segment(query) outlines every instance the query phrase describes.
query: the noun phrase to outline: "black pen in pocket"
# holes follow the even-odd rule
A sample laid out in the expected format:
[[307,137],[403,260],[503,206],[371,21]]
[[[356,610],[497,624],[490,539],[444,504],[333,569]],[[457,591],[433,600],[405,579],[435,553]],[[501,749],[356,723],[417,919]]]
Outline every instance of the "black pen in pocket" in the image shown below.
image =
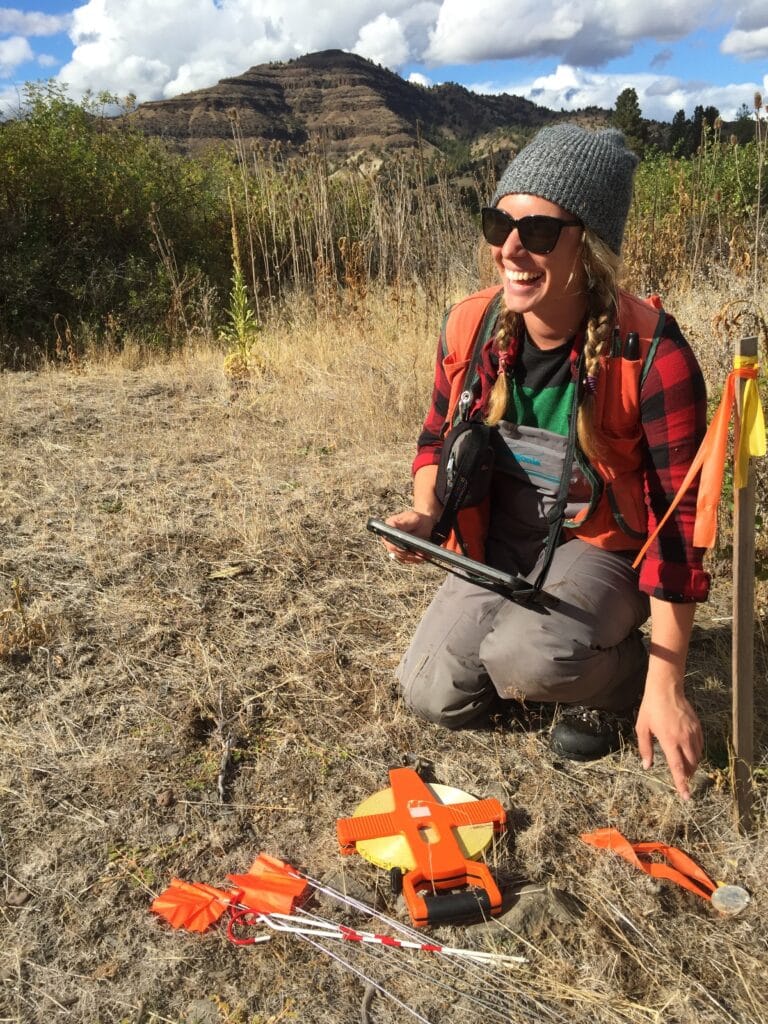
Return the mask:
[[639,335],[635,332],[630,332],[627,336],[626,341],[624,345],[623,356],[627,361],[634,361],[638,360],[640,356],[639,341]]

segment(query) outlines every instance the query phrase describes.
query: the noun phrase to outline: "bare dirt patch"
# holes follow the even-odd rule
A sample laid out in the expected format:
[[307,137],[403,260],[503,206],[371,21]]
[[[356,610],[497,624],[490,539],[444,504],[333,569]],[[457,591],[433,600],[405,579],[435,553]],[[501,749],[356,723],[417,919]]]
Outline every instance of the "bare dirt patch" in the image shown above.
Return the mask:
[[[266,378],[232,400],[217,360],[201,357],[143,369],[6,375],[0,379],[0,593],[0,766],[3,890],[0,894],[0,1018],[10,1021],[184,1022],[393,1021],[415,1019],[404,1007],[377,994],[361,1012],[365,982],[317,950],[289,937],[245,950],[229,945],[220,930],[202,937],[176,933],[149,913],[149,902],[174,876],[220,884],[265,849],[395,915],[401,913],[382,871],[337,854],[334,822],[387,783],[387,768],[421,758],[437,779],[481,796],[498,795],[509,809],[512,829],[492,851],[492,865],[511,893],[507,924],[441,930],[441,940],[524,955],[529,963],[504,973],[474,975],[423,956],[333,948],[430,1021],[758,1022],[768,1003],[768,927],[765,912],[766,723],[765,636],[758,634],[758,833],[748,840],[733,830],[727,781],[730,681],[727,573],[717,580],[712,604],[701,611],[690,661],[690,691],[706,725],[707,753],[689,806],[675,799],[663,764],[644,774],[633,749],[591,766],[559,762],[549,752],[544,733],[526,733],[508,724],[453,735],[415,720],[398,704],[392,671],[441,574],[392,566],[364,528],[367,515],[390,513],[405,503],[414,422],[410,404],[376,366],[369,392],[357,396],[368,430],[342,428],[343,383],[336,369],[279,382]],[[660,840],[684,848],[714,876],[746,885],[754,900],[741,918],[721,919],[703,900],[650,879],[580,843],[579,833],[611,824],[633,840]],[[403,426],[375,421],[377,402],[393,401]],[[231,768],[220,778],[224,745],[232,745]],[[343,908],[323,904],[323,912],[349,922]]]

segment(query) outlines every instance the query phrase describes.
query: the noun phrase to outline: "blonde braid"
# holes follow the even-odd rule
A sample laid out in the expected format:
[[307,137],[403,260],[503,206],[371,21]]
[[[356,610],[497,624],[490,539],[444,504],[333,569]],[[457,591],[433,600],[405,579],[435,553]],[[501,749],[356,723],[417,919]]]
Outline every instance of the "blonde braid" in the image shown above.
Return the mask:
[[596,311],[588,318],[584,348],[584,372],[587,383],[579,406],[577,424],[577,433],[580,446],[588,457],[600,455],[601,445],[594,429],[594,413],[595,399],[594,390],[600,371],[600,355],[607,350],[610,340],[613,317],[604,312]]
[[583,451],[589,457],[599,456],[602,448],[594,426],[595,390],[600,371],[600,356],[609,352],[613,327],[616,321],[618,312],[618,256],[590,230],[586,229],[584,233],[583,254],[588,300],[588,315],[584,351],[584,370],[587,384],[579,408],[577,423],[578,440]]
[[[494,339],[494,346],[500,357],[507,355],[514,361],[516,354],[516,348],[524,326],[522,315],[505,309],[502,315],[500,327]],[[499,371],[488,401],[488,409],[485,422],[492,427],[503,419],[506,413],[509,395],[508,396],[507,375],[504,366],[506,360],[501,359]]]

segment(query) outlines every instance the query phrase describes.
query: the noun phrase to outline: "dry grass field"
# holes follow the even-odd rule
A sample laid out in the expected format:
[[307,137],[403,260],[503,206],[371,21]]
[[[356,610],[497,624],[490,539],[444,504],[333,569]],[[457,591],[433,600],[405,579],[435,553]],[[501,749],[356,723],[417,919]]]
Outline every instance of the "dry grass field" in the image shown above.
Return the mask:
[[[365,529],[367,516],[389,514],[407,504],[412,443],[428,398],[436,327],[411,306],[369,301],[316,325],[300,318],[266,329],[267,371],[234,394],[222,372],[222,354],[202,347],[159,363],[130,350],[109,360],[0,377],[0,915],[0,1021],[172,1024],[383,1024],[403,1021],[646,1024],[757,1024],[768,1019],[768,916],[766,912],[768,769],[765,590],[757,592],[756,832],[745,838],[733,827],[728,769],[730,702],[730,565],[722,553],[713,556],[713,599],[699,611],[689,664],[689,691],[704,721],[707,749],[688,805],[676,799],[662,761],[645,774],[634,749],[586,766],[554,759],[543,730],[528,733],[511,723],[453,734],[413,719],[398,702],[392,671],[442,573],[393,565]],[[265,850],[393,915],[402,915],[383,872],[357,858],[340,860],[334,822],[387,783],[387,768],[419,760],[439,782],[503,800],[512,826],[488,856],[507,893],[508,911],[499,923],[437,931],[440,941],[525,956],[527,962],[509,970],[469,969],[428,954],[324,944],[359,972],[290,935],[245,950],[231,945],[220,928],[202,936],[176,932],[148,911],[151,900],[174,876],[219,885]],[[753,901],[738,918],[719,917],[707,902],[584,845],[579,833],[611,825],[634,841],[660,840],[685,849],[713,877],[745,885]],[[704,292],[669,304],[686,328],[713,385],[721,381],[731,355],[709,326],[717,304]],[[361,927],[371,922],[323,899],[322,913]],[[375,980],[397,999],[367,993],[362,975]]]

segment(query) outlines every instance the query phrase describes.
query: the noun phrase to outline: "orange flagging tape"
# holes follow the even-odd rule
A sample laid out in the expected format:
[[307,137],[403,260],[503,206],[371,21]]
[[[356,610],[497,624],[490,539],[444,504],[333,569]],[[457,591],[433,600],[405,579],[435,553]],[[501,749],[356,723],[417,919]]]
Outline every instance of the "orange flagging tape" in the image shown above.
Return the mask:
[[757,360],[739,356],[735,362],[735,369],[728,374],[720,403],[710,423],[701,445],[678,491],[665,514],[636,557],[632,567],[637,567],[653,541],[697,476],[701,471],[693,541],[696,547],[712,548],[715,544],[717,525],[716,513],[720,500],[727,453],[728,428],[736,398],[736,380],[743,379],[749,383],[744,398],[740,436],[736,456],[735,485],[742,488],[746,482],[746,464],[750,455],[765,455],[765,426],[756,386]]
[[[689,856],[677,848],[658,843],[631,843],[615,828],[604,828],[591,833],[582,834],[580,838],[586,843],[600,849],[605,849],[617,854],[651,877],[672,881],[691,892],[705,899],[709,900],[718,886]],[[655,860],[651,858],[655,855],[663,860]]]

